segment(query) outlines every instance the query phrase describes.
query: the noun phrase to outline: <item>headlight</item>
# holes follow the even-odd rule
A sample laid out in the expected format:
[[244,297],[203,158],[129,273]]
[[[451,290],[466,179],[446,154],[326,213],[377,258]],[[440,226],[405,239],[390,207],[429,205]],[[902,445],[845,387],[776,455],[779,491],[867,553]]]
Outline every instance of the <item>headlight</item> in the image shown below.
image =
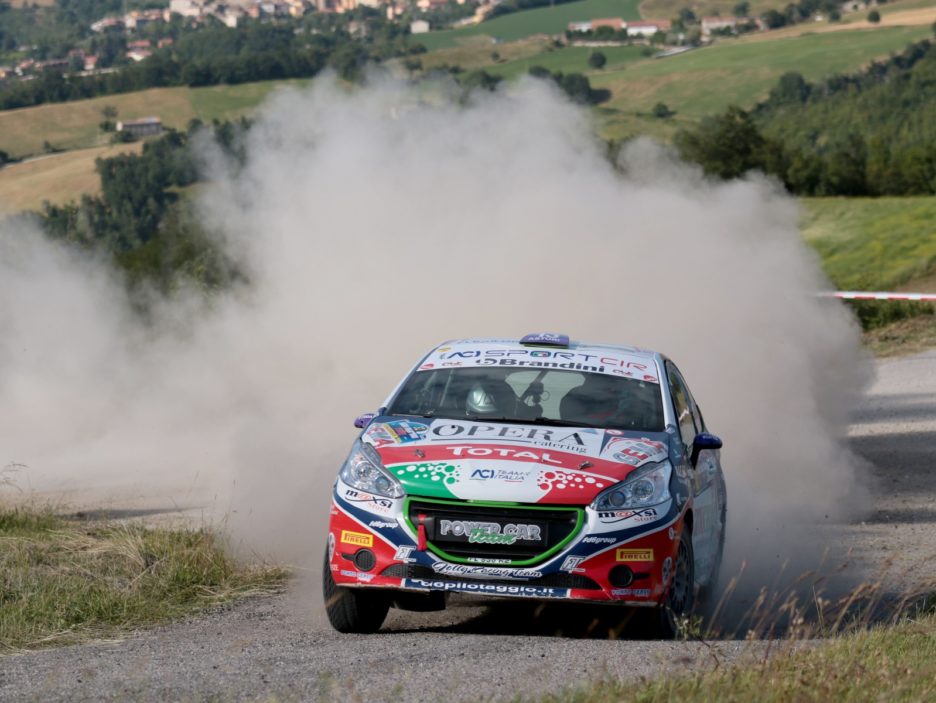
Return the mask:
[[353,487],[372,494],[389,498],[401,498],[404,494],[402,485],[384,469],[377,451],[370,445],[357,441],[342,468],[339,475],[343,482]]
[[661,503],[670,498],[669,484],[672,473],[672,467],[668,461],[649,466],[636,472],[624,481],[602,492],[591,505],[593,509],[601,511],[650,507]]

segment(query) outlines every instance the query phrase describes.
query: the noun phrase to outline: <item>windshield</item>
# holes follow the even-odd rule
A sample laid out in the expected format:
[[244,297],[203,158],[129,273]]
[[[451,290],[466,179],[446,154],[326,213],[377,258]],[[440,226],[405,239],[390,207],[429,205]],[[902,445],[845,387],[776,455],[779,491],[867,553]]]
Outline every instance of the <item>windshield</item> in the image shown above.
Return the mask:
[[664,429],[662,393],[660,384],[605,374],[560,370],[541,370],[494,368],[460,368],[421,371],[411,375],[388,409],[389,414],[461,419],[552,424],[657,432]]

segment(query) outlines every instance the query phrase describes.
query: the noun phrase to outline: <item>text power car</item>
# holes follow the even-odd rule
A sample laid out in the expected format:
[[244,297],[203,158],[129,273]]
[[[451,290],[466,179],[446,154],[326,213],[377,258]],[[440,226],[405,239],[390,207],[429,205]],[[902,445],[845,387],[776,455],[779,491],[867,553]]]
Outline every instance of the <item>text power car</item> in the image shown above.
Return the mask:
[[672,635],[694,606],[698,591],[715,584],[725,537],[726,493],[720,458],[721,440],[708,433],[700,410],[677,367],[662,354],[635,348],[574,342],[564,335],[535,334],[519,340],[474,339],[445,342],[420,361],[379,410],[355,421],[363,430],[341,469],[333,490],[323,587],[330,623],[341,632],[376,632],[391,606],[419,610],[443,609],[447,593],[549,600],[593,601],[656,609],[653,621],[663,635]]

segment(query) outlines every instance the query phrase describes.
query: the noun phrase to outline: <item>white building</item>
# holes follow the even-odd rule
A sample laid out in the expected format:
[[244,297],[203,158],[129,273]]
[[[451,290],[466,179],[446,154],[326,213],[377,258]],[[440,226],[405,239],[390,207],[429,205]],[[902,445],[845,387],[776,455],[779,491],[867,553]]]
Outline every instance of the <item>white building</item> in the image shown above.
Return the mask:
[[428,21],[419,19],[411,22],[410,27],[410,31],[412,35],[426,33],[430,31],[430,25]]

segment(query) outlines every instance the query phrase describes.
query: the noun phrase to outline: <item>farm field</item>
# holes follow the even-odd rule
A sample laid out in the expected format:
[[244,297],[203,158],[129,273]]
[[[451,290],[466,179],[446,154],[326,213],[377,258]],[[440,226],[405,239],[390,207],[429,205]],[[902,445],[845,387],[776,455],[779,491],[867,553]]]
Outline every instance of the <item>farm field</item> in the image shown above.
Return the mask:
[[28,210],[39,210],[45,200],[53,204],[62,204],[80,198],[82,194],[95,195],[100,192],[100,181],[95,169],[95,160],[99,158],[110,158],[122,153],[139,153],[142,147],[140,143],[110,145],[49,155],[24,162],[11,164],[0,170],[0,215]]
[[804,35],[771,41],[749,42],[728,40],[666,59],[648,59],[619,69],[590,72],[589,76],[594,86],[610,90],[613,98],[603,106],[621,113],[610,122],[606,137],[619,138],[639,133],[639,122],[632,117],[648,113],[657,102],[663,102],[676,111],[679,118],[693,121],[735,105],[747,108],[764,98],[783,72],[797,71],[811,81],[837,73],[859,70],[872,60],[903,49],[907,44],[927,37],[932,31],[929,25]]
[[620,17],[626,20],[640,20],[639,0],[581,0],[560,5],[529,10],[508,14],[474,26],[451,30],[444,30],[418,35],[414,39],[431,50],[455,46],[472,36],[487,36],[493,45],[494,40],[509,42],[539,34],[558,34],[564,32],[570,22],[608,17]]
[[283,85],[300,83],[300,81],[270,81],[264,82],[196,88],[159,88],[86,100],[52,104],[0,112],[0,149],[17,158],[44,153],[43,144],[47,142],[57,149],[78,149],[105,145],[111,136],[100,131],[99,124],[103,119],[102,111],[105,106],[115,106],[120,120],[134,119],[151,115],[160,117],[167,127],[184,128],[193,117],[208,121],[212,119],[232,119],[249,112],[274,90]]
[[592,52],[599,51],[607,57],[607,63],[604,71],[620,68],[644,58],[642,46],[626,46],[593,48],[587,47],[573,46],[544,52],[516,60],[488,66],[485,70],[492,74],[507,78],[511,78],[528,73],[529,69],[534,66],[541,66],[551,71],[587,73],[593,71],[588,64],[588,59]]

